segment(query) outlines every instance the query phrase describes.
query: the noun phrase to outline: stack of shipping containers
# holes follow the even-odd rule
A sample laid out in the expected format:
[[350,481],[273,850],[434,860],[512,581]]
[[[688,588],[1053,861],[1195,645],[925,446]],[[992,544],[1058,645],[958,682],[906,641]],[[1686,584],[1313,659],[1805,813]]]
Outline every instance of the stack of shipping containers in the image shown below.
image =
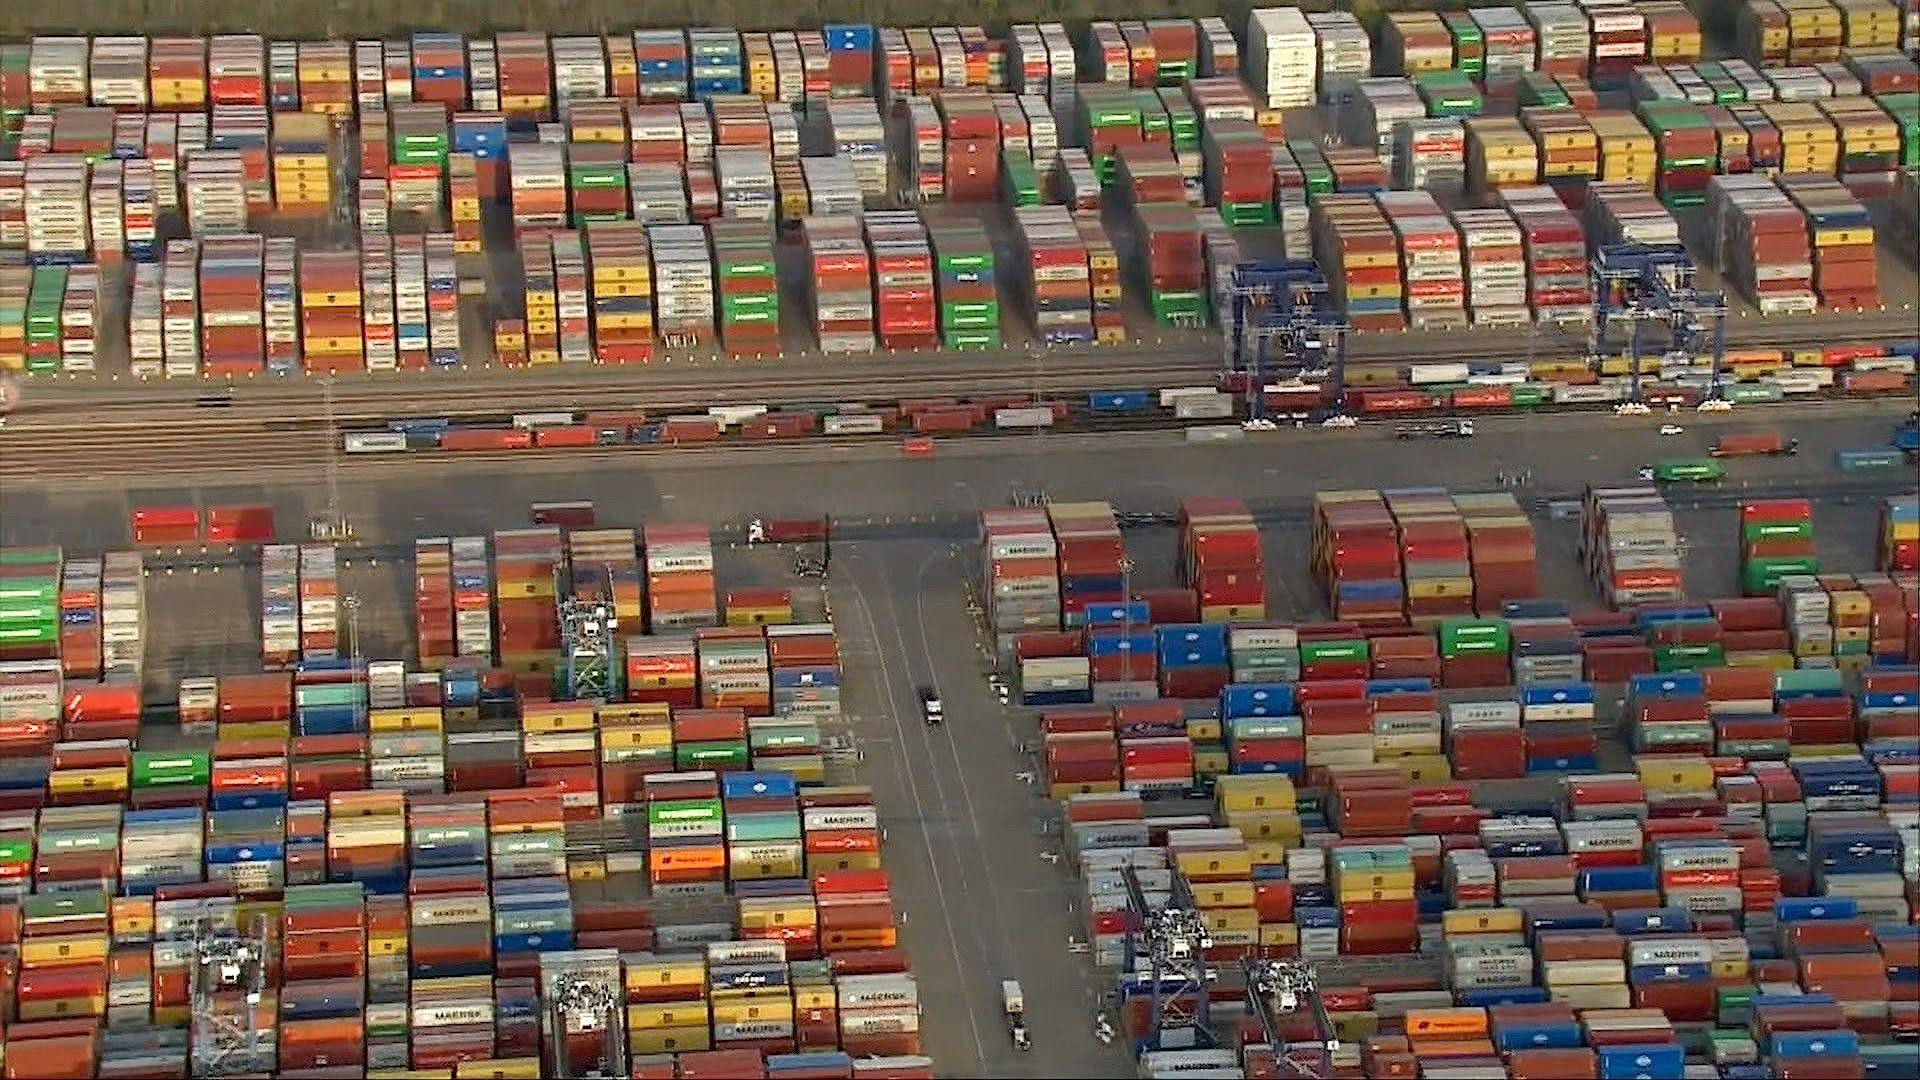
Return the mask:
[[1350,323],[1358,330],[1397,330],[1407,326],[1403,303],[1405,287],[1400,265],[1399,246],[1393,228],[1375,200],[1368,196],[1340,194],[1323,197],[1313,205],[1313,243],[1315,255],[1328,274],[1332,298],[1343,308]]
[[1259,533],[1244,503],[1236,499],[1191,498],[1183,501],[1180,515],[1181,529],[1180,580],[1197,593],[1201,621],[1246,622],[1266,617],[1266,592]]
[[1316,494],[1312,540],[1312,569],[1326,591],[1330,613],[1341,621],[1362,624],[1401,620],[1405,595],[1398,537],[1392,514],[1376,491],[1341,491]]
[[1034,312],[1036,337],[1044,343],[1090,342],[1094,339],[1086,247],[1072,217],[1060,206],[1017,208],[1014,213],[1024,271],[1023,276],[1030,308]]
[[1590,577],[1603,599],[1616,608],[1679,600],[1683,594],[1678,531],[1671,510],[1657,488],[1646,486],[1592,487],[1584,495],[1581,552]]
[[1500,193],[1500,205],[1511,214],[1521,230],[1525,244],[1528,279],[1528,301],[1537,320],[1553,322],[1584,321],[1591,317],[1592,294],[1587,272],[1587,245],[1578,220],[1549,188],[1537,186],[1506,189]]
[[655,319],[663,344],[670,347],[712,343],[715,331],[715,287],[713,259],[708,245],[706,229],[696,225],[658,226],[649,229],[656,306]]
[[1813,537],[1812,504],[1804,499],[1747,500],[1740,505],[1740,580],[1742,596],[1763,596],[1772,594],[1787,575],[1813,575],[1819,572]]
[[1377,199],[1396,235],[1405,290],[1404,310],[1410,330],[1463,329],[1468,323],[1465,280],[1459,232],[1431,194],[1423,191],[1379,192]]
[[1716,176],[1708,187],[1707,208],[1712,227],[1711,240],[1723,275],[1764,315],[1810,314],[1818,307],[1812,283],[1813,261],[1806,217],[1771,179],[1758,176]]
[[711,535],[706,527],[692,525],[649,525],[642,532],[647,580],[648,624],[655,633],[713,625],[718,618]]
[[1015,636],[1031,631],[1059,630],[1062,624],[1058,548],[1045,514],[1038,509],[986,510],[981,519],[982,565],[982,593],[986,598],[987,616],[995,634],[996,655],[1008,660],[1022,659],[1012,653]]
[[651,256],[645,227],[635,222],[594,222],[585,227],[586,253],[589,269],[594,360],[599,363],[643,363],[652,359],[654,332]]
[[1451,215],[1460,237],[1466,281],[1466,301],[1474,325],[1521,325],[1529,320],[1526,250],[1520,229],[1505,209],[1493,208],[1481,210],[1459,209]]
[[927,279],[937,304],[939,341],[947,348],[992,348],[1001,345],[1000,314],[994,248],[985,226],[975,220],[943,215],[927,223],[933,265]]
[[718,286],[719,341],[732,356],[777,355],[781,350],[781,332],[778,285],[772,235],[768,227],[757,222],[720,220],[709,223],[708,230],[713,246],[713,274]]
[[1783,175],[1778,182],[1797,208],[1805,215],[1812,244],[1814,289],[1823,307],[1842,310],[1876,309],[1881,305],[1873,222],[1868,210],[1838,181],[1828,176]]
[[497,657],[500,666],[519,675],[546,675],[552,673],[558,644],[556,596],[556,571],[562,558],[561,533],[553,527],[495,531],[493,538],[493,607],[497,628]]
[[925,228],[917,214],[898,211],[867,211],[860,220],[872,269],[873,291],[873,316],[880,344],[890,349],[927,347],[935,342],[938,325],[935,313],[932,274],[932,257]]
[[301,353],[308,371],[335,372],[364,368],[360,259],[355,252],[307,252],[300,260]]
[[818,346],[823,353],[869,352],[875,349],[875,268],[871,252],[863,240],[860,220],[851,215],[811,216],[802,222],[802,235],[809,261],[809,292],[813,305]]
[[210,237],[200,244],[197,287],[200,367],[207,372],[239,374],[261,370],[264,364],[264,243],[259,236]]

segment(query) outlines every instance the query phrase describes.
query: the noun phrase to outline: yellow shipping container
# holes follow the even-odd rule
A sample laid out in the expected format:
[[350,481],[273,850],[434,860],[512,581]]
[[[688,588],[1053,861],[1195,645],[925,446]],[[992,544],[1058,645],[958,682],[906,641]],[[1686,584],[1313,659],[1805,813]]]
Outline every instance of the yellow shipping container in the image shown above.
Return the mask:
[[290,724],[285,721],[254,721],[252,722],[222,723],[218,724],[218,738],[229,740],[287,740],[290,736]]
[[523,732],[534,733],[539,732],[590,731],[595,727],[596,715],[593,706],[568,707],[530,706],[523,713],[521,724]]
[[1336,890],[1341,893],[1397,893],[1403,890],[1411,892],[1415,884],[1412,869],[1402,870],[1388,870],[1368,872],[1336,871],[1334,879]]
[[1442,931],[1449,936],[1484,933],[1501,934],[1518,934],[1524,930],[1524,913],[1518,908],[1497,907],[1491,908],[1451,909],[1442,914]]
[[1711,791],[1714,786],[1713,766],[1703,758],[1682,756],[1652,758],[1643,756],[1635,759],[1635,770],[1644,788],[1650,792],[1698,792]]
[[1827,229],[1813,231],[1813,241],[1816,247],[1824,248],[1831,247],[1856,246],[1871,247],[1875,241],[1875,233],[1871,227],[1852,229]]
[[455,1080],[540,1080],[543,1074],[541,1061],[538,1057],[526,1058],[474,1060],[460,1062],[455,1066],[454,1073]]
[[1226,774],[1232,765],[1225,747],[1218,743],[1197,744],[1194,749],[1194,767],[1196,774],[1204,776],[1214,776]]
[[438,709],[373,709],[368,712],[369,729],[374,733],[391,733],[437,731],[442,730],[442,715]]
[[1298,841],[1264,840],[1250,840],[1247,845],[1251,866],[1285,866],[1287,853]]
[[1215,794],[1217,804],[1225,811],[1293,809],[1297,806],[1297,792],[1291,778],[1281,775],[1244,774],[1224,777],[1216,783]]
[[1195,906],[1203,909],[1236,908],[1251,907],[1254,903],[1254,884],[1250,881],[1219,881],[1194,884],[1192,888]]
[[20,965],[24,968],[98,962],[106,959],[110,944],[108,934],[68,935],[24,939],[19,946]]
[[792,1021],[794,1014],[793,998],[784,996],[737,1001],[714,1000],[711,1010],[713,1025],[738,1024],[760,1021]]
[[643,960],[630,960],[625,966],[625,985],[631,991],[643,991],[649,994],[675,987],[691,996],[703,994],[706,983],[706,968],[703,960],[698,958],[688,959],[668,958],[656,955]]
[[1246,851],[1216,850],[1201,851],[1176,851],[1174,855],[1176,864],[1188,877],[1191,882],[1244,878],[1250,875],[1251,861]]
[[1205,924],[1214,934],[1237,933],[1253,935],[1257,936],[1259,928],[1258,912],[1252,908],[1223,908],[1206,910],[1201,916]]
[[1455,577],[1413,578],[1407,582],[1407,595],[1411,598],[1445,598],[1465,596],[1471,596],[1473,592],[1473,581],[1470,576]]
[[1259,944],[1266,947],[1279,947],[1284,948],[1298,946],[1298,925],[1293,923],[1266,923],[1259,926]]

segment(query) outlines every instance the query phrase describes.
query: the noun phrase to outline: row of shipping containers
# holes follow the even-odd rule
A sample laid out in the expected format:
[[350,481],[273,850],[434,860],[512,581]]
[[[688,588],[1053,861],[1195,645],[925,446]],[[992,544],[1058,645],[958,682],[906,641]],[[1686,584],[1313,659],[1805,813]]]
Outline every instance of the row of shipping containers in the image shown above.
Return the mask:
[[[1060,692],[1067,669],[1058,661],[1021,695],[1037,712],[1045,784],[1063,804],[1067,855],[1083,880],[1083,929],[1094,963],[1118,979],[1124,1034],[1149,1046],[1155,1007],[1139,909],[1180,901],[1198,914],[1221,992],[1180,1003],[1211,1017],[1224,1050],[1147,1052],[1142,1070],[1221,1069],[1223,1075],[1274,1075],[1269,1032],[1237,1009],[1239,960],[1249,956],[1316,961],[1328,1031],[1303,1012],[1282,1016],[1291,1040],[1336,1038],[1331,1065],[1357,1076],[1469,1068],[1474,1076],[1679,1075],[1707,1048],[1717,1075],[1868,1075],[1911,1058],[1898,1036],[1920,1021],[1909,999],[1920,774],[1898,747],[1912,735],[1919,676],[1911,544],[1889,546],[1885,573],[1819,576],[1776,565],[1763,595],[1697,604],[1645,594],[1631,611],[1580,614],[1529,589],[1482,619],[1448,618],[1425,630],[1412,620],[1162,625],[1161,601],[1090,606],[1078,634],[1014,633],[1011,657],[1108,659],[1133,679],[1162,665],[1162,686],[1143,695]],[[990,579],[1006,585],[1001,617],[1069,579],[1036,561],[1066,548],[1040,521],[997,510],[982,522]],[[1634,491],[1596,492],[1588,543],[1659,559],[1675,542],[1671,519],[1635,525]],[[1756,543],[1797,543],[1805,504],[1751,503],[1741,514]],[[1476,781],[1525,777],[1554,783],[1552,800],[1519,814],[1489,808]],[[1382,522],[1423,526],[1408,542],[1431,546],[1457,506],[1435,518],[1415,513],[1423,492],[1407,492]],[[1358,959],[1416,954],[1435,963],[1375,979]],[[1888,540],[1913,533],[1911,499],[1891,499],[1883,511]],[[1208,789],[1209,802],[1162,799]],[[1708,1043],[1681,1035],[1705,1024]]]
[[[1399,187],[1437,166],[1443,191],[1460,183],[1452,148],[1476,128],[1468,149],[1475,190],[1545,178],[1576,196],[1583,178],[1647,179],[1641,143],[1657,134],[1661,160],[1707,158],[1707,171],[1822,171],[1866,180],[1914,159],[1913,64],[1896,55],[1849,56],[1849,64],[1759,72],[1724,64],[1637,69],[1635,110],[1600,109],[1583,79],[1564,75],[1521,96],[1519,130],[1505,117],[1482,117],[1488,102],[1460,71],[1361,80],[1329,113],[1333,129],[1360,149],[1376,142]],[[831,184],[851,169],[867,202],[890,194],[887,127],[870,103],[842,102],[832,117],[833,156],[802,159],[794,115],[749,98],[677,106],[595,101],[524,139],[510,135],[504,116],[415,106],[366,118],[353,160],[343,163],[370,190],[383,190],[382,211],[412,209],[440,215],[473,181],[485,199],[511,202],[517,224],[556,224],[610,216],[675,222],[712,214],[798,216],[817,204],[837,205]],[[1063,131],[1041,97],[958,92],[944,96],[929,125],[912,124],[893,141],[907,192],[959,202],[1068,195],[1056,177],[1062,147],[1084,142],[1100,181],[1110,185],[1120,150],[1144,145],[1169,148],[1190,190],[1230,208],[1253,202],[1246,185],[1268,171],[1251,151],[1283,134],[1279,112],[1257,108],[1245,87],[1232,79],[1206,78],[1173,89],[1089,88]],[[242,212],[307,212],[328,208],[337,147],[306,113],[270,114],[236,119],[216,111],[212,132],[187,133],[171,113],[115,117],[111,109],[74,107],[54,113],[45,136],[22,143],[22,157],[40,160],[34,217],[56,221],[70,204],[126,218],[102,249],[148,252],[154,210],[184,206],[196,230],[230,228]],[[1845,153],[1833,163],[1786,154],[1826,127],[1835,128]],[[24,223],[23,165],[0,177],[0,217]],[[1598,140],[1613,167],[1602,174],[1588,156]],[[1537,159],[1531,167],[1507,147],[1530,144]],[[1786,79],[1798,71],[1818,84],[1812,94]],[[1216,143],[1241,146],[1237,169]],[[1712,130],[1713,151],[1692,146]],[[93,176],[73,155],[96,158]]]
[[[606,97],[672,102],[722,94],[746,94],[812,107],[858,95],[890,100],[948,89],[993,88],[1061,96],[1076,82],[1152,87],[1201,76],[1242,74],[1276,106],[1299,106],[1346,93],[1355,78],[1457,67],[1498,86],[1532,70],[1619,80],[1638,63],[1688,62],[1702,56],[1702,21],[1679,2],[1631,5],[1612,0],[1543,2],[1457,11],[1392,13],[1372,36],[1349,12],[1307,13],[1288,7],[1252,10],[1237,37],[1222,18],[1092,21],[1074,37],[1060,24],[1014,24],[1003,39],[989,39],[980,27],[897,28],[845,23],[797,31],[644,30],[593,37],[514,32],[472,38],[427,31],[391,41],[283,42],[242,34],[208,38],[44,37],[11,44],[0,59],[15,85],[8,101],[23,109],[70,103],[178,111],[227,102],[337,115],[418,102],[505,111],[524,119],[549,119],[577,100]],[[1912,6],[1877,0],[1749,0],[1731,14],[1738,49],[1747,61],[1763,66],[1831,60],[1838,50],[1911,48],[1919,21]]]
[[[263,632],[269,647],[290,646],[283,671],[182,680],[167,745],[150,750],[137,681],[90,682],[99,654],[63,633],[52,666],[10,651],[0,710],[0,820],[11,914],[0,933],[21,962],[8,968],[7,1062],[22,1076],[91,1076],[131,1066],[188,1069],[189,1038],[204,1024],[240,1018],[259,1031],[242,1052],[250,1067],[278,1073],[324,1067],[552,1076],[560,1054],[590,1065],[606,1042],[542,1029],[545,996],[581,979],[604,984],[633,1075],[931,1077],[931,1062],[920,1055],[918,993],[900,946],[871,791],[830,783],[823,728],[839,715],[839,652],[831,626],[800,624],[786,590],[732,589],[718,608],[707,529],[663,524],[643,530],[524,530],[420,542],[415,561],[418,664],[340,659],[338,638],[308,625],[341,602],[329,545],[263,548]],[[556,593],[610,605],[623,627],[651,624],[658,637],[628,636],[616,656],[622,692],[611,703],[550,700]],[[212,935],[260,943],[264,994],[192,999],[193,939]],[[59,601],[77,612],[102,562],[68,559]],[[20,566],[23,598],[48,553],[10,549],[0,565]],[[123,623],[110,579],[107,623]]]

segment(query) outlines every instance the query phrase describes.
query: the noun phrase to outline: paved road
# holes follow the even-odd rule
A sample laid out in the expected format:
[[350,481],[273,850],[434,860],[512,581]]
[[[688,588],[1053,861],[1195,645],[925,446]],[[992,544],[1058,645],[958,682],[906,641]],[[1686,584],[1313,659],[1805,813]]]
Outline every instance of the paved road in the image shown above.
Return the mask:
[[[837,550],[832,606],[846,643],[851,733],[866,756],[859,775],[874,786],[888,827],[887,862],[899,888],[907,942],[925,983],[928,1044],[950,1075],[1119,1076],[1129,1072],[1123,1053],[1090,1037],[1091,967],[1065,950],[1074,927],[1071,874],[1043,861],[1045,802],[1014,777],[1029,767],[1017,744],[1028,720],[1002,714],[985,690],[963,587],[971,548],[942,525],[936,538],[860,541]],[[829,512],[905,523],[1003,505],[1013,484],[1065,498],[1108,498],[1127,508],[1170,508],[1184,493],[1237,493],[1256,501],[1297,503],[1315,489],[1416,483],[1484,490],[1499,469],[1533,468],[1539,490],[1572,491],[1585,480],[1629,475],[1633,465],[1659,454],[1697,452],[1717,429],[1755,424],[1751,416],[1691,419],[1679,440],[1653,434],[1656,422],[1580,416],[1543,425],[1494,420],[1473,442],[1410,448],[1369,433],[1280,433],[1256,443],[1228,447],[1187,445],[1162,436],[976,440],[924,461],[877,453],[725,452],[603,464],[593,468],[469,466],[411,475],[346,469],[340,486],[344,504],[376,539],[404,544],[419,535],[482,532],[524,524],[526,503],[542,498],[594,498],[608,524],[681,519],[735,524],[749,516]],[[225,570],[155,579],[153,621],[155,664],[188,673],[243,667],[257,644],[252,577]],[[0,492],[0,543],[59,541],[81,549],[124,543],[127,481]],[[1832,449],[1883,442],[1900,407],[1880,405],[1812,411],[1792,425],[1806,449],[1801,458],[1733,462],[1734,482],[1811,484],[1832,476]],[[408,609],[405,563],[389,557],[344,571],[364,606],[369,655],[403,653]],[[1685,513],[1690,579],[1699,595],[1724,595],[1732,583],[1731,512]],[[1320,604],[1305,569],[1305,531],[1296,525],[1264,532],[1277,616],[1311,616]],[[1826,506],[1817,525],[1822,550],[1837,571],[1869,568],[1873,516],[1866,506]],[[1026,986],[1041,1042],[1030,1055],[1012,1055],[1000,1026],[996,983],[1010,973]],[[1588,595],[1571,555],[1571,523],[1541,522],[1542,571],[1549,591],[1579,599]],[[1172,580],[1172,530],[1130,530],[1127,541],[1142,588]],[[325,505],[327,485],[317,474],[268,493],[288,524]],[[939,685],[953,715],[947,726],[931,732],[916,720],[916,686]],[[771,583],[740,575],[746,552],[722,553],[723,585]],[[199,491],[210,502],[234,494],[226,484]]]
[[[280,380],[245,386],[209,405],[201,387],[170,384],[105,395],[95,382],[34,381],[21,412],[0,433],[0,477],[78,478],[162,467],[181,473],[245,467],[257,471],[314,467],[338,443],[340,430],[380,429],[388,419],[426,415],[493,417],[529,411],[639,410],[657,416],[704,411],[708,406],[731,403],[789,404],[851,401],[887,405],[910,398],[994,394],[1071,396],[1098,389],[1163,388],[1210,382],[1218,368],[1217,345],[1185,342],[982,358],[980,354],[836,360],[821,364],[712,363],[489,373],[403,373],[338,381]],[[1520,334],[1475,333],[1464,335],[1426,334],[1361,337],[1354,351],[1390,368],[1422,360],[1570,355],[1577,351],[1566,341],[1544,347]],[[1843,325],[1813,321],[1737,325],[1731,339],[1782,347],[1838,340],[1868,340],[1913,335],[1913,315],[1899,312],[1859,317]]]
[[[1028,720],[1000,707],[986,689],[985,659],[966,608],[967,550],[936,542],[850,544],[835,553],[834,612],[846,649],[854,650],[852,699],[863,717],[854,727],[864,752],[863,772],[887,808],[888,858],[910,914],[905,930],[929,1006],[928,1048],[950,1076],[1097,1077],[1126,1074],[1125,1051],[1097,1044],[1090,1031],[1096,990],[1092,969],[1068,952],[1069,937],[1079,937],[1068,909],[1065,872],[1042,858],[1054,846],[1039,828],[1038,801],[1017,777],[1031,768],[1022,746]],[[1031,1053],[1019,1054],[1010,1047],[1001,1014],[1000,979],[1021,981],[1037,1043]],[[946,724],[929,728],[917,714],[920,686],[938,686],[948,714]]]

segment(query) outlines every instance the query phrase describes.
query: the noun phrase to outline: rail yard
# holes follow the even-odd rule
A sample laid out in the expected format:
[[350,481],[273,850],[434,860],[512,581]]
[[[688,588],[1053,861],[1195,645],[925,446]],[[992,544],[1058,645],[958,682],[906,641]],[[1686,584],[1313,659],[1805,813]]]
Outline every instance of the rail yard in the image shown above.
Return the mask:
[[120,35],[31,13],[34,36],[0,41],[0,1080],[156,1076],[874,1080],[944,1077],[1920,1078],[1920,24],[1912,0],[1537,1],[1446,10],[1237,9],[984,26],[628,27],[601,9],[489,14],[548,28],[343,26],[308,35],[304,8],[243,34],[174,6]]

